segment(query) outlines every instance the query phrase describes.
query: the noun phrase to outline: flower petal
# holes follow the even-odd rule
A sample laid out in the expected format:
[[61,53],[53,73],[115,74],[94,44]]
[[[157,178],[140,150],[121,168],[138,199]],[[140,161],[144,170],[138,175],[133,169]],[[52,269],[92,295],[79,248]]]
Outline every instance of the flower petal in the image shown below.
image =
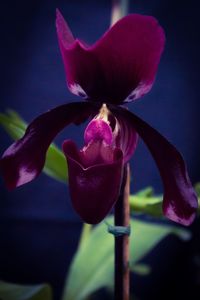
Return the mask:
[[113,153],[113,158],[112,162],[105,161],[88,167],[83,167],[84,162],[87,166],[88,161],[83,161],[83,157],[72,140],[63,142],[63,150],[67,159],[69,175],[69,188],[72,201],[74,208],[83,220],[85,222],[91,224],[96,224],[103,220],[105,216],[109,213],[118,198],[121,182],[123,159],[122,151],[116,148]]
[[127,110],[114,108],[110,111],[114,112],[118,119],[122,118],[131,126],[135,129],[144,141],[149,149],[159,169],[163,182],[164,188],[163,211],[166,217],[174,221],[185,225],[189,225],[193,222],[198,205],[198,199],[190,181],[185,163],[181,155],[174,146],[170,143],[159,133],[153,128],[137,116]]
[[133,155],[136,149],[138,142],[138,135],[135,129],[131,126],[129,124],[125,119],[119,118],[117,120],[119,128],[119,131],[116,137],[116,147],[120,148],[122,150],[123,154],[124,163],[128,162]]
[[81,103],[77,102],[59,106],[41,115],[32,122],[28,127],[23,137],[19,140],[11,145],[4,153],[0,162],[0,168],[3,174],[7,187],[11,189],[26,183],[37,177],[42,170],[44,165],[46,152],[53,139],[63,128],[71,123],[79,124],[91,115],[94,110],[93,106],[89,103]]
[[162,29],[153,17],[135,14],[129,15],[120,20],[110,29],[92,46],[87,46],[78,40],[74,40],[70,31],[63,17],[58,10],[57,15],[56,23],[58,39],[63,60],[67,78],[69,89],[74,93],[81,96],[90,98],[94,101],[99,101],[109,103],[118,104],[124,101],[131,101],[140,97],[145,94],[150,90],[153,83],[162,51],[164,47],[165,37]]

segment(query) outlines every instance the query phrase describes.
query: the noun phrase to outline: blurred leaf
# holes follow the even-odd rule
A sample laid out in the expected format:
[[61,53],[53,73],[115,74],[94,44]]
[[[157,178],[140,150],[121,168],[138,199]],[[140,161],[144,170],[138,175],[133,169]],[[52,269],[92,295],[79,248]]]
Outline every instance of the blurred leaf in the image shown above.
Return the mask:
[[19,121],[18,121],[15,119],[12,120],[12,119],[13,118],[8,115],[0,113],[0,123],[1,125],[5,130],[11,137],[11,138],[15,140],[20,138],[24,133],[25,129],[24,127],[24,123],[22,121],[19,125]]
[[50,286],[46,284],[34,285],[25,285],[13,284],[2,281],[0,281],[0,299],[3,300],[52,300],[52,293],[51,288]]
[[25,130],[27,126],[26,122],[22,119],[20,115],[16,112],[13,110],[9,109],[5,112],[7,112],[7,115],[11,118],[9,119],[16,123],[20,128]]
[[162,197],[160,196],[156,196],[154,195],[154,191],[152,187],[145,187],[147,188],[141,190],[135,194],[134,195],[130,195],[129,199],[131,212],[134,212],[145,213],[155,217],[161,217],[163,216],[162,211]]
[[148,187],[145,188],[136,193],[137,196],[140,197],[146,197],[144,198],[148,197],[152,197],[154,195],[154,191],[153,187],[148,186]]
[[81,248],[79,247],[84,247],[85,244],[87,244],[87,241],[90,236],[91,231],[92,229],[92,225],[85,223],[83,223],[82,230],[79,241],[79,243],[78,247]]
[[199,182],[197,183],[196,183],[194,187],[198,197],[198,214],[200,214],[200,182]]
[[200,182],[196,183],[194,187],[198,197],[200,197]]
[[68,179],[68,173],[67,162],[65,157],[62,151],[53,143],[52,143],[48,149],[46,156],[45,167],[44,165],[43,172],[45,173],[49,176],[57,180],[62,182],[67,183]]
[[130,270],[137,274],[141,276],[145,276],[150,274],[151,270],[150,266],[145,264],[139,263],[141,264],[130,264]]
[[[43,171],[45,173],[49,176],[55,179],[60,181],[65,182],[68,180],[67,166],[67,163],[63,153],[62,152],[56,145],[52,143],[47,151],[45,165]],[[9,110],[5,114],[1,113],[0,114],[0,124],[11,137],[12,139],[16,140],[22,137],[24,133],[27,126],[27,125],[24,121],[15,111]]]
[[145,213],[155,217],[159,217],[163,216],[162,209],[162,197],[159,196],[155,197],[157,196],[152,197],[138,196],[138,194],[134,195],[130,195],[129,199],[131,212],[136,212]]
[[[74,299],[78,300],[85,299],[92,293],[103,287],[111,288],[113,284],[114,262],[114,239],[112,235],[108,233],[105,223],[100,223],[99,225],[95,226],[83,244],[80,245],[72,261],[67,278],[62,300],[70,300]],[[150,251],[165,237],[169,234],[174,234],[183,240],[187,240],[191,237],[189,231],[175,226],[149,223],[137,220],[131,220],[131,225],[132,233],[130,239],[130,263],[134,271],[134,265],[136,264]],[[105,222],[113,223],[113,218],[107,218]],[[141,273],[142,267],[137,266],[136,270],[140,269]]]

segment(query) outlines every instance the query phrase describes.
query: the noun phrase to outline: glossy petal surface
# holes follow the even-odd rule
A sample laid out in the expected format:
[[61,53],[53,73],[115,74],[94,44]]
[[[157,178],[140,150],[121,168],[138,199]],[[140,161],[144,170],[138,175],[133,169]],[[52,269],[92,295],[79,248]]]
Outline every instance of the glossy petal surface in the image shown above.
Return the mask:
[[135,129],[144,141],[149,149],[157,165],[161,175],[164,187],[163,211],[165,216],[174,221],[186,225],[190,225],[193,221],[195,217],[198,204],[197,196],[190,181],[185,163],[181,155],[174,146],[170,143],[159,133],[153,128],[137,116],[125,109],[121,109],[113,108],[112,110],[119,119],[122,118],[131,126]]
[[82,122],[92,114],[94,110],[92,105],[89,103],[81,103],[72,103],[60,106],[49,111],[41,115],[32,122],[28,127],[24,135],[21,139],[14,143],[5,151],[1,160],[0,161],[0,168],[3,174],[7,188],[12,189],[26,183],[37,177],[42,170],[44,165],[46,152],[53,139],[57,134],[60,131],[66,126],[72,123],[78,124]]
[[119,191],[121,183],[123,156],[121,150],[116,148],[112,151],[110,147],[102,144],[96,144],[97,142],[93,143],[86,154],[78,150],[73,141],[65,141],[63,145],[63,150],[66,156],[68,164],[70,193],[74,209],[75,209],[85,223],[96,224],[103,220],[110,211],[118,198]]
[[122,103],[124,101],[130,101],[139,98],[150,90],[155,78],[156,73],[161,54],[163,50],[165,39],[164,32],[155,19],[152,17],[134,14],[127,16],[120,20],[110,29],[92,46],[87,46],[78,40],[74,39],[63,17],[58,10],[56,24],[59,44],[64,64],[69,89],[76,94],[97,101],[116,104]]

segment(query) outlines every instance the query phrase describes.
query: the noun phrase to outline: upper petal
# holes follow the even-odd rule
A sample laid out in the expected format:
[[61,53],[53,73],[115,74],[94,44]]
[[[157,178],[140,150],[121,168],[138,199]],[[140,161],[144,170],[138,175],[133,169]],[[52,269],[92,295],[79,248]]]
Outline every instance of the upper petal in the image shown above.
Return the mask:
[[0,170],[2,171],[5,182],[8,188],[11,189],[26,183],[32,180],[38,176],[44,166],[46,153],[47,150],[54,137],[66,126],[72,123],[78,124],[82,122],[94,112],[93,106],[89,103],[81,103],[72,103],[59,106],[37,117],[28,127],[23,137],[11,145],[4,153],[0,162]]
[[198,204],[197,196],[190,181],[185,163],[181,155],[174,146],[170,143],[159,133],[153,128],[137,116],[127,110],[113,108],[112,110],[120,119],[120,117],[136,130],[148,147],[157,165],[161,175],[164,187],[163,212],[170,219],[184,225],[190,225],[193,221],[195,217]]
[[63,17],[58,10],[57,15],[56,24],[59,43],[66,73],[68,85],[71,91],[76,94],[82,96],[92,98],[93,101],[97,101],[117,104],[126,101],[130,101],[139,98],[150,90],[154,80],[162,51],[164,47],[165,37],[162,29],[153,17],[135,14],[129,15],[120,20],[111,28],[92,46],[86,46],[78,40],[74,40],[70,31]]

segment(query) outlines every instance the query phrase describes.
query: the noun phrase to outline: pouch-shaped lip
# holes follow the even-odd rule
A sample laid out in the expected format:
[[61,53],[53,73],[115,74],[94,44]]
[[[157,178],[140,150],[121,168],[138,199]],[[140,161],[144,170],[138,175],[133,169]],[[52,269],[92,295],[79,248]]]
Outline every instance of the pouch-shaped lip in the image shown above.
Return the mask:
[[105,217],[110,211],[118,198],[121,181],[123,165],[123,154],[121,150],[116,148],[113,154],[113,162],[107,163],[95,164],[85,168],[81,163],[80,153],[73,141],[65,141],[63,144],[63,150],[67,159],[69,179],[69,187],[72,203],[74,208],[84,222],[92,224],[98,223],[105,218]]

